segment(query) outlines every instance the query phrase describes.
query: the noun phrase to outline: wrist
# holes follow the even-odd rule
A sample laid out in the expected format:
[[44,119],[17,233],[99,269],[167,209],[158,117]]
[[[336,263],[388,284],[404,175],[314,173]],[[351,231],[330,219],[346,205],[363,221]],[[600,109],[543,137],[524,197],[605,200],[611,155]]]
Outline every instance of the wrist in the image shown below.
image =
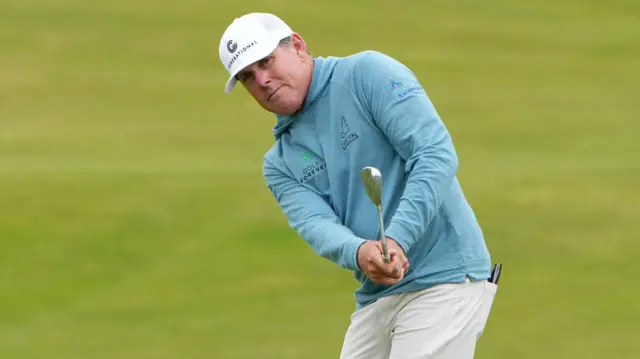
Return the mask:
[[368,241],[364,240],[360,243],[359,243],[356,249],[355,254],[355,266],[357,270],[362,271],[363,271],[361,266],[360,263],[360,251],[363,246],[363,245]]

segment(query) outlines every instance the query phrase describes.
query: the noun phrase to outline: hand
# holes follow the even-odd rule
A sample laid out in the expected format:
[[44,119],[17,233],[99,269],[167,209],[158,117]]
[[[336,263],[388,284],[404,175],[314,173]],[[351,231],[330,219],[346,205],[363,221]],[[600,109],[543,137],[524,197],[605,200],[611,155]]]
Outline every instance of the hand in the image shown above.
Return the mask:
[[[394,239],[387,237],[387,246],[390,253],[393,251],[397,253],[398,259],[402,268],[404,269],[404,274],[406,274],[409,268],[409,263],[407,257],[406,259],[406,254],[402,248]],[[375,241],[380,250],[381,255],[382,253],[382,243],[379,241]],[[390,256],[391,258],[391,253]]]
[[405,274],[409,267],[408,262],[404,253],[400,246],[394,240],[388,240],[389,253],[391,261],[388,263],[384,263],[382,255],[382,246],[380,241],[368,241],[361,245],[358,251],[358,263],[362,271],[375,283],[383,285],[392,285],[403,279]]

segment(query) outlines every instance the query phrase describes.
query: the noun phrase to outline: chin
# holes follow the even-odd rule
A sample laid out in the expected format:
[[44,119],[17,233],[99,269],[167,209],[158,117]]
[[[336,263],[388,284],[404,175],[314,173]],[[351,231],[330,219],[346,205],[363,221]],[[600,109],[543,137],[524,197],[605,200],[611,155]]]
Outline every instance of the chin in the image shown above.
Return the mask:
[[269,111],[277,115],[284,116],[290,116],[296,113],[298,111],[286,109],[274,109]]
[[279,106],[274,106],[270,111],[276,114],[285,116],[289,116],[295,114],[300,109],[301,105],[297,101],[295,102],[291,101],[291,102],[286,103]]

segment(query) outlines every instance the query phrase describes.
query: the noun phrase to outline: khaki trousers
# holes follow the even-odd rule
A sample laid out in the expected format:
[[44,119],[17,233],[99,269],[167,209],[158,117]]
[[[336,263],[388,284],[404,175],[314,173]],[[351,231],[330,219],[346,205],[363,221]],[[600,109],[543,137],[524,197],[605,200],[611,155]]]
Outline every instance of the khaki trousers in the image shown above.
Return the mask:
[[419,291],[404,293],[385,297],[353,313],[351,317],[351,323],[346,333],[340,359],[473,359],[476,343],[485,328],[497,289],[497,285],[487,281],[468,281],[464,283],[456,284],[445,284]]

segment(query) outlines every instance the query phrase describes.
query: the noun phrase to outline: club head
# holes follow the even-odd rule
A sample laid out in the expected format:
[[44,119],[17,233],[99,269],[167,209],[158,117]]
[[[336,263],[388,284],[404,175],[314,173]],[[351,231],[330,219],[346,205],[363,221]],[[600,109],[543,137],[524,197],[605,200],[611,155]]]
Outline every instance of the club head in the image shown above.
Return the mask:
[[361,177],[364,188],[372,202],[377,206],[380,206],[382,202],[381,200],[382,192],[382,176],[380,172],[377,168],[368,166],[369,167],[364,167],[361,171]]

